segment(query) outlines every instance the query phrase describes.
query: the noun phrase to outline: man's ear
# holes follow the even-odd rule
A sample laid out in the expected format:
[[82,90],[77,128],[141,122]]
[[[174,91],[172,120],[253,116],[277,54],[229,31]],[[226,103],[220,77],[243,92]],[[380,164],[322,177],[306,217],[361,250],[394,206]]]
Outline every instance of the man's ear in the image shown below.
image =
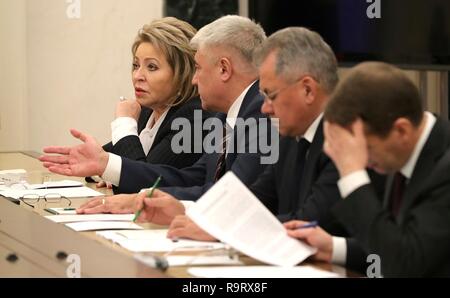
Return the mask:
[[303,91],[306,99],[306,103],[308,104],[312,104],[314,101],[317,95],[317,83],[311,78],[307,76],[303,79],[302,85],[303,87],[302,93]]
[[409,119],[403,117],[399,117],[401,118],[396,119],[393,124],[393,130],[395,131],[397,139],[398,138],[402,141],[408,141],[413,135],[414,126]]
[[222,57],[219,61],[219,68],[220,76],[223,82],[224,82],[228,81],[231,77],[233,72],[232,67],[231,61],[227,58],[226,57]]

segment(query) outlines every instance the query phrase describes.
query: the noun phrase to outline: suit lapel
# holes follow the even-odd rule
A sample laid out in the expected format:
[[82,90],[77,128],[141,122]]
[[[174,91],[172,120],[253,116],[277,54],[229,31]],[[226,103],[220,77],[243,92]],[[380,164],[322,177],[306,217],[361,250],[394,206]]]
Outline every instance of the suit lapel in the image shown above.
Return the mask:
[[432,171],[436,163],[445,152],[449,137],[444,128],[442,120],[437,119],[436,123],[432,130],[430,135],[421,152],[418,159],[412,175],[406,187],[402,205],[400,209],[398,221],[402,220],[406,210],[408,210],[421,192],[427,185],[425,182]]
[[170,108],[160,127],[157,132],[154,140],[154,144],[155,144],[159,143],[162,138],[167,135],[167,133],[172,130],[171,129],[172,119],[179,107],[175,106]]
[[139,118],[138,121],[138,135],[140,134],[142,130],[146,127],[148,121],[153,111],[147,108],[143,107]]
[[313,182],[314,175],[316,172],[316,168],[318,164],[318,160],[322,154],[324,138],[323,131],[323,120],[321,120],[314,137],[313,141],[310,146],[305,165],[303,172],[302,181],[299,181],[300,185],[300,189],[296,207],[300,206],[303,204],[310,189],[310,187]]
[[[238,113],[238,118],[247,119],[248,114],[247,107],[253,102],[253,98],[257,95],[259,94],[259,81],[256,81],[249,89],[245,95]],[[234,142],[233,143],[235,148],[233,148],[233,152],[226,155],[226,171],[230,170],[231,166],[236,158],[237,157],[236,152],[237,154],[237,146],[236,141],[238,141],[237,138],[237,131],[233,126],[233,138]],[[224,115],[223,123],[225,124],[226,119],[226,115]]]

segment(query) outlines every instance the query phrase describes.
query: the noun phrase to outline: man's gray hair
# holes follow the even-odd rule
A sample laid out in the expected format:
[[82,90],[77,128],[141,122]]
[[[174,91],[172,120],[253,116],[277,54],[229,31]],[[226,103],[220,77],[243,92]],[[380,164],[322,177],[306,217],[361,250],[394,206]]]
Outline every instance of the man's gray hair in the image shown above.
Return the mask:
[[331,48],[322,38],[318,33],[302,27],[289,27],[276,32],[266,39],[256,55],[256,60],[257,64],[261,64],[268,55],[276,50],[276,74],[289,81],[294,80],[304,74],[309,74],[323,86],[324,90],[331,94],[338,82],[337,65],[336,58]]
[[201,28],[191,40],[191,45],[198,50],[199,47],[210,46],[228,46],[235,49],[249,64],[253,65],[255,50],[259,48],[264,40],[266,39],[266,35],[262,27],[251,20],[245,17],[234,15],[227,15],[216,20]]

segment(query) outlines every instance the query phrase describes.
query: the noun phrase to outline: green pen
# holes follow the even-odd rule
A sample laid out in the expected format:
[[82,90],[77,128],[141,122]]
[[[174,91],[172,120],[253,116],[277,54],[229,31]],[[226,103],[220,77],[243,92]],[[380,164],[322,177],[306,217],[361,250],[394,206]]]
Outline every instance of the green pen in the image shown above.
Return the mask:
[[77,209],[75,208],[54,208],[57,210],[53,210],[50,208],[45,208],[44,210],[55,215],[59,215],[61,214],[60,211],[74,211]]
[[[149,191],[147,192],[146,197],[151,198],[154,191],[157,188],[162,177],[160,176],[159,176],[152,187],[151,187]],[[136,211],[135,216],[133,220],[134,223],[139,217],[141,213],[144,208],[144,205],[140,210]]]

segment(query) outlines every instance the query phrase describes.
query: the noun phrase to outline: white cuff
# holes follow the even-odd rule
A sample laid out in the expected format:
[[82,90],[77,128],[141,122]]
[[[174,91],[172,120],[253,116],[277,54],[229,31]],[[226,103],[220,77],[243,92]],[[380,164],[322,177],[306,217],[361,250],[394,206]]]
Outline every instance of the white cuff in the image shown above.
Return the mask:
[[347,247],[346,243],[346,239],[343,237],[332,237],[333,244],[332,257],[332,263],[334,263],[338,265],[345,266],[346,262]]
[[112,185],[119,186],[121,170],[122,162],[122,160],[120,156],[110,153],[108,153],[109,155],[108,163],[102,176],[102,179],[112,184]]
[[370,184],[370,179],[366,171],[367,170],[361,170],[352,173],[341,178],[338,182],[338,187],[342,198],[344,198],[344,199],[354,191],[360,187],[366,184]]
[[112,138],[112,144],[114,145],[118,142],[123,138],[130,135],[133,135],[137,136],[137,121],[134,119],[130,117],[120,117],[111,122]]

